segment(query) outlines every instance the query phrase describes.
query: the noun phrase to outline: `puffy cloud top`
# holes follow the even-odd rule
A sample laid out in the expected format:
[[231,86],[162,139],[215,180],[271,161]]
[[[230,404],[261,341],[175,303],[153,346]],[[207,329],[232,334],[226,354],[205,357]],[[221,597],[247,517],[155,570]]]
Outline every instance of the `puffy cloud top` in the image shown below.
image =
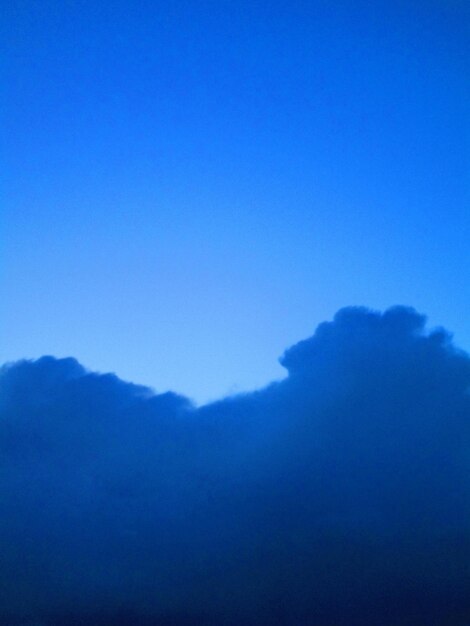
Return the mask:
[[47,358],[4,365],[0,375],[0,551],[1,555],[0,618],[8,626],[207,624],[317,624],[321,626],[413,625],[460,626],[470,623],[470,357],[453,346],[450,335],[441,329],[426,331],[425,318],[409,308],[395,307],[381,314],[364,308],[342,308],[331,322],[321,324],[312,337],[289,348],[281,358],[289,376],[256,392],[230,397],[199,408],[175,393],[156,394],[147,388],[123,382],[115,376],[88,372],[76,360]]

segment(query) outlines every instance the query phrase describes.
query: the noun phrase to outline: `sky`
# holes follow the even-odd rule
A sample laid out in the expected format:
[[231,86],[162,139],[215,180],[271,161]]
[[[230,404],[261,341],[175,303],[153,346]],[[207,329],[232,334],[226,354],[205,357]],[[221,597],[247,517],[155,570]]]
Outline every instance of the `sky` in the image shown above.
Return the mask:
[[47,355],[76,357],[85,366],[164,391],[171,388],[201,403],[237,391],[254,389],[285,375],[277,360],[287,346],[312,334],[316,326],[344,305],[365,305],[382,310],[397,303],[411,305],[454,332],[458,345],[470,349],[470,247],[469,138],[469,3],[457,0],[404,2],[250,1],[119,1],[111,2],[10,0],[1,9],[3,156],[1,236],[0,362]]

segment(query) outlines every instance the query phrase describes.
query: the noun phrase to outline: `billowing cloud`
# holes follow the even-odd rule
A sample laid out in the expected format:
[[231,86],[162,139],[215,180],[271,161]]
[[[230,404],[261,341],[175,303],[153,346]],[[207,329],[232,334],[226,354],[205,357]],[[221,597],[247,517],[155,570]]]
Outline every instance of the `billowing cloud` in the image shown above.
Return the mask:
[[1,450],[0,549],[1,561],[0,614],[4,625],[53,626],[81,624],[119,626],[234,624],[348,626],[465,626],[470,620],[470,358],[456,348],[444,330],[426,331],[424,318],[411,309],[396,307],[382,314],[361,308],[343,309],[311,337],[287,350],[281,360],[289,376],[257,392],[235,396],[198,408],[176,393],[153,394],[149,389],[123,382],[114,376],[90,373],[73,359],[45,358],[5,365],[0,376],[0,438]]

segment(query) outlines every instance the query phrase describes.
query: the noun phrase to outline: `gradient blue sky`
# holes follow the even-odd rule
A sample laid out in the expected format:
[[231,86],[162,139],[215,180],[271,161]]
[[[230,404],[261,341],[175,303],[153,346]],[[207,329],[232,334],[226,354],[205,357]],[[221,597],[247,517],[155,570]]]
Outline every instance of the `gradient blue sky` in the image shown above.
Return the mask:
[[5,129],[0,362],[43,355],[75,356],[87,366],[163,390],[170,388],[202,401],[231,392],[254,388],[284,374],[276,360],[287,346],[311,334],[317,324],[345,305],[358,304],[380,308],[399,303],[410,304],[429,315],[431,324],[443,324],[454,331],[459,345],[470,349],[469,45],[470,4],[465,1],[370,2],[158,1],[11,1],[2,7],[2,75],[7,87],[2,106]]

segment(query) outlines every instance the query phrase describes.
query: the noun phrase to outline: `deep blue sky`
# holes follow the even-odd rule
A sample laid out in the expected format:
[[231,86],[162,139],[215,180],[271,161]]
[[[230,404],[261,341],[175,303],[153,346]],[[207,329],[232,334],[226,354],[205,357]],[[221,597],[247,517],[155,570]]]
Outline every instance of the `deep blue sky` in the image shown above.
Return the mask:
[[398,303],[411,304],[454,331],[459,344],[470,349],[470,226],[468,97],[470,5],[466,1],[378,2],[156,1],[94,2],[11,0],[2,10],[3,118],[6,126],[2,260],[0,360],[71,354],[88,366],[164,390],[170,387],[201,401],[232,391],[257,387],[283,374],[276,360],[287,346],[311,334],[316,325],[343,305],[358,304],[381,308]]

